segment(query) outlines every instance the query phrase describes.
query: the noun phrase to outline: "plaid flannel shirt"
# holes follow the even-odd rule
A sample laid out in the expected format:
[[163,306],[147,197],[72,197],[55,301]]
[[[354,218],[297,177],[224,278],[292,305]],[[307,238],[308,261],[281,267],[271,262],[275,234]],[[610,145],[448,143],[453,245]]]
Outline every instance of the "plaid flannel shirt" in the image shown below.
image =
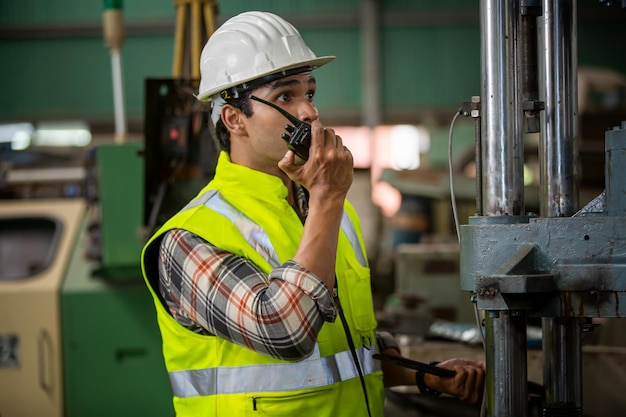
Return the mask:
[[[337,312],[330,293],[324,283],[312,273],[291,259],[267,274],[249,260],[218,248],[193,233],[184,230],[174,229],[166,233],[161,243],[159,255],[159,289],[172,316],[183,326],[199,334],[216,335],[237,344],[276,358],[288,360],[301,359],[310,353],[324,322],[334,322]],[[303,221],[308,213],[308,201],[306,192],[302,187],[296,186],[296,210]],[[395,344],[392,337],[378,335],[379,348],[385,348]]]

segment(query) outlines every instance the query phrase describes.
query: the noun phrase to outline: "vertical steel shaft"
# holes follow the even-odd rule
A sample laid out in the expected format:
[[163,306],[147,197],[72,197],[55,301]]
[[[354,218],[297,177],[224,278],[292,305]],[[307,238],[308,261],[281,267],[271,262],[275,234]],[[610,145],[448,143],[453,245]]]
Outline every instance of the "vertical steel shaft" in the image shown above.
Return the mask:
[[[523,115],[520,70],[521,49],[519,39],[521,28],[520,0],[481,0],[481,56],[482,94],[481,143],[483,164],[482,169],[482,214],[489,216],[517,216],[524,214],[523,163]],[[488,311],[486,327],[487,395],[487,415],[491,417],[512,416],[525,417],[527,413],[527,367],[525,315],[518,311]]]
[[523,182],[523,150],[522,119],[523,115],[520,95],[518,34],[520,25],[519,0],[510,1],[496,0],[481,0],[481,37],[482,107],[483,199],[483,213],[487,215],[519,215],[524,213]]
[[[540,27],[540,40],[543,52],[540,56],[540,81],[545,107],[543,126],[540,138],[540,212],[542,217],[564,217],[573,215],[578,207],[577,161],[578,156],[577,87],[577,25],[576,0],[543,0],[543,23]],[[548,416],[555,409],[577,415],[582,409],[582,365],[581,324],[577,318],[542,318],[543,341],[544,383],[546,390],[546,412]]]
[[381,21],[380,0],[362,0],[361,22],[362,30],[361,34],[363,43],[362,74],[363,79],[362,86],[363,97],[362,104],[362,121],[363,125],[373,128],[382,123],[382,110],[380,84],[381,74],[381,68],[380,31]]
[[540,161],[540,186],[541,190],[540,213],[542,217],[568,217],[574,214],[578,208],[577,159],[578,154],[577,89],[577,53],[576,0],[543,0],[543,23],[540,27],[540,40],[542,44],[540,59],[540,79],[542,99],[545,103],[539,153]]
[[501,311],[497,312],[491,311],[486,314],[486,344],[487,352],[497,352],[497,355],[487,354],[487,379],[486,383],[488,388],[487,409],[488,416],[499,417],[505,417],[514,416],[519,417],[527,415],[527,390],[526,383],[527,379],[526,326],[526,319],[524,313],[520,311]]
[[582,328],[580,319],[570,318],[544,318],[542,325],[542,342],[544,385],[546,389],[546,416],[556,415],[561,416],[582,416],[582,350],[581,346]]
[[605,158],[605,181],[606,203],[605,211],[608,216],[626,216],[626,184],[623,179],[623,168],[626,167],[626,121],[622,121],[620,126],[614,126],[613,129],[606,133]]

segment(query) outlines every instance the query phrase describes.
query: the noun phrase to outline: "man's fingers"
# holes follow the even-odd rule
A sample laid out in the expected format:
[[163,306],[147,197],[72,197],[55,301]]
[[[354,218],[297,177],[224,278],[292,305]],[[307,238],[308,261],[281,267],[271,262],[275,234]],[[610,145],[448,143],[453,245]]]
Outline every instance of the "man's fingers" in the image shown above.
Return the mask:
[[467,366],[468,367],[457,367],[456,370],[460,377],[459,381],[460,385],[459,387],[461,391],[459,394],[459,398],[472,404],[475,404],[479,402],[481,398],[484,379],[484,373],[480,372],[479,368]]
[[326,138],[326,130],[323,126],[320,121],[314,121],[311,125],[311,147],[318,147],[322,148],[325,146]]

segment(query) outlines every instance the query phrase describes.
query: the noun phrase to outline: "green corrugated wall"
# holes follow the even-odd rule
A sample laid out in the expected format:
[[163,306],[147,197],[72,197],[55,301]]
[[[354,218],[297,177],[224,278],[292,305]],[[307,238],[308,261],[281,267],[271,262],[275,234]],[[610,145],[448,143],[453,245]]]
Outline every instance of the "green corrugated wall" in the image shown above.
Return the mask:
[[[2,0],[0,4],[0,66],[1,72],[0,121],[71,118],[113,124],[113,98],[109,50],[104,46],[101,26],[103,6],[102,1],[66,0]],[[380,0],[382,31],[380,40],[382,61],[381,76],[381,95],[385,117],[394,121],[414,122],[413,114],[431,110],[453,111],[472,95],[480,93],[480,45],[478,1],[459,0],[435,2],[424,0]],[[254,1],[254,9],[277,12],[296,24],[315,53],[338,55],[334,63],[317,71],[318,87],[317,101],[321,114],[352,121],[359,120],[362,104],[362,58],[360,24],[361,0],[264,0]],[[175,14],[174,2],[162,0],[126,0],[123,5],[127,36],[122,51],[122,59],[127,117],[138,125],[143,117],[144,79],[171,76]],[[626,57],[621,48],[626,38],[626,12],[617,7],[607,10],[595,0],[579,0],[579,65],[606,66],[626,74]],[[219,1],[219,21],[251,8],[250,0]]]

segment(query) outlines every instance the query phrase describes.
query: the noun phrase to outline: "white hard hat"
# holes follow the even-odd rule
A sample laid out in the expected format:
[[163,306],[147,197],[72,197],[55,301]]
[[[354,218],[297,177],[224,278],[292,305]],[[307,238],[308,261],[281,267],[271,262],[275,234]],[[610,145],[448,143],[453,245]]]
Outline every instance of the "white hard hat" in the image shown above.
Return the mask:
[[200,65],[201,79],[197,98],[202,101],[210,101],[216,93],[268,75],[302,67],[317,68],[333,60],[334,56],[317,57],[307,46],[296,28],[277,15],[267,12],[252,11],[239,14],[228,20],[212,34],[202,51]]

